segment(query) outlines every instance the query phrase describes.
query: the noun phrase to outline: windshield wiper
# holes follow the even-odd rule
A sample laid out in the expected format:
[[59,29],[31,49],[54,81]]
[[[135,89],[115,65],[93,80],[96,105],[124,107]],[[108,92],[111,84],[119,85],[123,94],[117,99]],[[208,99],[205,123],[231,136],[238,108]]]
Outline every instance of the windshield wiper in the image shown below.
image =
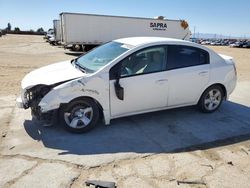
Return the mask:
[[86,67],[81,66],[77,60],[78,59],[74,59],[73,61],[72,59],[72,63],[74,63],[75,67],[82,71],[83,72],[87,73],[85,72],[87,72],[85,68]]

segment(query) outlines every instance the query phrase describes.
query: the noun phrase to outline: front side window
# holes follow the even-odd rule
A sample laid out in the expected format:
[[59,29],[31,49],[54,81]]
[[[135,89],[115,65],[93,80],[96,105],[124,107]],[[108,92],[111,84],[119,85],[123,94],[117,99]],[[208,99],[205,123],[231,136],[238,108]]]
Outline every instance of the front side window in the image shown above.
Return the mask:
[[174,45],[170,45],[168,46],[167,65],[167,69],[169,70],[178,68],[182,68],[186,67],[202,65],[207,64],[209,64],[209,53],[204,50],[197,48],[188,46]]
[[158,72],[166,69],[165,48],[163,47],[151,47],[146,49],[145,49],[135,53],[124,59],[121,63],[121,77],[131,76],[136,75],[149,73]]
[[133,47],[128,45],[116,42],[110,42],[108,43],[103,45],[95,49],[80,57],[76,59],[76,63],[81,67],[89,72],[95,72],[99,70],[101,68],[106,65],[113,60],[128,50]]

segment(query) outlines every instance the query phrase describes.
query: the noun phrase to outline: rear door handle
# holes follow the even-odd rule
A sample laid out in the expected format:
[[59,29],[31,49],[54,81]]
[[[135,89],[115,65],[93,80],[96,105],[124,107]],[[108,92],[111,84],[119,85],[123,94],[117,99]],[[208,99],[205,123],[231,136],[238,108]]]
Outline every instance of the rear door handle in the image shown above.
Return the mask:
[[203,72],[199,72],[200,77],[201,76],[204,76],[208,74],[208,71],[201,71]]
[[169,81],[167,80],[169,79],[158,79],[160,80],[156,80],[157,85],[158,84],[162,84]]

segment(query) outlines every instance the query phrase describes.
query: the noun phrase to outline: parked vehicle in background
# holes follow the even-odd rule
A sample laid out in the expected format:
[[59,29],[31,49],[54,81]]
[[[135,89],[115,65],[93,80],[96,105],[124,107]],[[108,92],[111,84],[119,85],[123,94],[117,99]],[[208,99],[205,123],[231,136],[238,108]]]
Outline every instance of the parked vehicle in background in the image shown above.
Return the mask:
[[45,38],[47,42],[49,42],[49,38],[54,37],[54,30],[53,29],[49,29],[47,33],[46,33],[44,38]]
[[243,41],[238,41],[232,44],[230,44],[230,47],[236,47],[241,48],[247,43]]
[[250,48],[250,41],[246,42],[243,46],[243,48]]
[[236,47],[238,47],[242,48],[244,44],[247,44],[245,42],[241,41],[241,43],[240,41]]
[[61,27],[61,33],[62,43],[65,47],[69,47],[76,51],[84,50],[87,51],[92,48],[96,46],[113,40],[119,38],[127,37],[146,36],[165,37],[169,37],[178,39],[189,40],[191,33],[187,22],[183,20],[173,20],[165,19],[161,16],[155,19],[153,18],[145,18],[129,17],[117,16],[97,15],[91,14],[69,13],[60,13]]
[[[201,43],[203,45],[208,45],[223,46],[230,46],[228,45],[235,43],[229,40],[231,39],[222,39],[218,40],[210,39],[203,39]],[[232,45],[231,46],[232,48]]]
[[229,43],[229,47],[235,47],[239,44],[236,44],[239,42],[235,42],[230,44]]
[[50,36],[47,41],[51,44],[54,45],[56,45],[56,42],[54,34],[53,36]]
[[52,39],[50,40],[52,44],[59,44],[61,41],[61,24],[60,20],[53,20],[54,35]]
[[223,40],[221,43],[221,45],[226,46],[230,45],[229,44],[229,41],[227,40]]
[[222,41],[216,41],[215,40],[214,45],[219,46],[223,45],[222,44]]
[[202,41],[201,44],[204,45],[210,45],[210,41]]
[[2,36],[7,34],[7,33],[6,29],[0,29],[0,35]]
[[105,124],[110,124],[111,119],[148,112],[185,106],[194,105],[198,105],[201,111],[207,113],[213,112],[218,109],[223,100],[227,99],[234,89],[236,85],[236,71],[235,64],[232,58],[224,55],[219,55],[210,49],[195,43],[182,40],[152,37],[131,37],[112,41],[101,46],[75,59],[54,64],[38,69],[26,75],[22,81],[22,89],[21,96],[17,100],[17,105],[22,108],[31,108],[32,114],[40,119],[50,120],[57,111],[63,125],[70,131],[79,133],[88,131],[96,125],[100,117],[103,117]]

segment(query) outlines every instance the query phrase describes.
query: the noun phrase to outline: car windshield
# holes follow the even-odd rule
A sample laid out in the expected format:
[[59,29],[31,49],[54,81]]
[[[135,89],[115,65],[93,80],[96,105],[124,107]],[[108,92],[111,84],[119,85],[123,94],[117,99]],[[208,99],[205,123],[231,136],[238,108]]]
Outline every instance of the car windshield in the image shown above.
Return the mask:
[[97,48],[78,58],[76,60],[77,65],[86,70],[86,72],[88,72],[92,73],[97,71],[101,68],[106,65],[113,60],[122,54],[127,51],[132,47],[121,43],[115,42],[109,42]]

